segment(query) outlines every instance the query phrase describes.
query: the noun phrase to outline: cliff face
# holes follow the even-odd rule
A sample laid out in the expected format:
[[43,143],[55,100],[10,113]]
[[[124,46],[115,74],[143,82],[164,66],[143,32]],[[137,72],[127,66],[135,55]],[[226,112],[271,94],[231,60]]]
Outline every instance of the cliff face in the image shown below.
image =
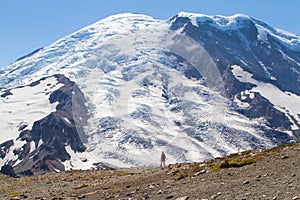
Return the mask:
[[[46,116],[42,119],[34,122],[31,130],[28,129],[27,125],[20,127],[20,133],[18,140],[24,143],[20,148],[16,148],[13,152],[14,156],[18,158],[15,160],[8,160],[7,164],[13,167],[15,173],[19,174],[30,175],[38,173],[61,171],[65,169],[61,162],[70,159],[70,155],[66,151],[65,146],[70,146],[73,151],[78,152],[82,152],[86,150],[83,144],[84,138],[79,135],[82,131],[82,127],[76,127],[75,121],[82,124],[86,123],[87,117],[87,109],[83,106],[85,101],[84,96],[75,83],[71,81],[63,75],[54,75],[53,78],[57,80],[57,84],[63,84],[60,88],[49,94],[49,104],[57,103],[55,111]],[[1,144],[3,160],[10,153],[9,148],[15,145],[13,140],[10,140]],[[28,86],[32,90],[44,81],[53,77],[48,77],[35,82]],[[73,116],[73,109],[82,106],[80,116]],[[76,106],[74,106],[74,99],[77,99]],[[79,100],[82,103],[78,104]]]

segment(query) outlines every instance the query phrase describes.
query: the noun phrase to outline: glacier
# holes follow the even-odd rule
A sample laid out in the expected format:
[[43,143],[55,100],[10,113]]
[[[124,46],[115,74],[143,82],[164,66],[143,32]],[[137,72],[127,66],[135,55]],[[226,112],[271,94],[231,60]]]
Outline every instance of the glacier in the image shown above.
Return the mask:
[[[79,137],[84,144],[85,150],[77,151],[67,142],[63,147],[69,156],[61,161],[65,169],[89,169],[95,167],[95,163],[105,163],[117,167],[150,166],[158,165],[161,151],[167,152],[167,163],[202,161],[249,149],[266,148],[282,143],[297,141],[299,126],[299,95],[294,88],[287,92],[273,84],[268,85],[263,78],[256,80],[254,74],[265,73],[274,81],[282,81],[267,63],[256,56],[250,57],[255,54],[247,34],[241,30],[253,23],[256,33],[255,39],[257,43],[273,45],[270,35],[283,46],[279,48],[283,55],[283,59],[289,60],[298,66],[294,71],[299,72],[299,47],[299,36],[284,33],[248,16],[239,14],[228,17],[220,16],[211,16],[183,12],[168,20],[158,20],[146,15],[126,13],[110,16],[65,37],[1,69],[0,77],[1,99],[0,106],[1,117],[0,143],[13,138],[15,143],[25,143],[20,138],[17,124],[27,123],[30,130],[34,121],[42,119],[51,112],[55,112],[58,102],[41,103],[53,92],[63,86],[51,76],[62,74],[75,83],[84,95],[85,103],[76,91],[72,92],[72,108],[69,114],[73,116],[74,120],[64,117],[64,123],[75,123]],[[289,120],[290,125],[279,127],[272,127],[267,117],[244,113],[252,110],[253,102],[258,97],[268,99],[263,102]],[[237,49],[227,46],[229,41],[219,42],[216,34],[228,34],[228,37],[233,37],[236,31],[240,41],[234,40],[250,54],[232,56]],[[12,152],[23,145],[15,145],[5,150],[9,152],[2,160],[2,165],[13,159],[19,160]],[[46,76],[47,84],[38,84],[40,93],[27,86]],[[195,34],[203,29],[202,25],[208,28],[206,37],[202,40]],[[83,105],[88,113],[87,123],[83,123],[81,117]],[[22,110],[19,102],[32,105],[31,112]],[[217,45],[216,55],[212,54],[207,44]],[[239,87],[234,85],[229,92],[229,85],[239,81]],[[8,105],[14,106],[11,113],[7,113]],[[225,55],[217,54],[220,50],[228,52]],[[10,89],[13,95],[3,96]],[[249,65],[258,62],[255,69]],[[40,113],[32,118],[30,113]],[[30,153],[36,148],[32,143]],[[13,92],[27,88],[25,92]],[[13,130],[8,135],[6,129]],[[38,104],[31,103],[33,98]],[[14,165],[18,165],[21,161],[17,161]],[[12,101],[12,98],[22,99]],[[284,46],[290,50],[285,51]],[[226,73],[231,75],[226,78]],[[44,92],[50,87],[50,91]]]

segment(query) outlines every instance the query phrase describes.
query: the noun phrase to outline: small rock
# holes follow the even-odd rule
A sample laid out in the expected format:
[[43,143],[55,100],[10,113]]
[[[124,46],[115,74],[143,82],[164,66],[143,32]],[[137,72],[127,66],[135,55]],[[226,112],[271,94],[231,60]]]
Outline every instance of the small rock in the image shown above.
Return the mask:
[[225,161],[220,164],[220,168],[229,168],[229,163],[226,161]]
[[293,175],[292,173],[292,177],[295,177],[296,176],[295,172]]
[[147,187],[151,190],[155,188],[155,186],[154,185],[150,185]]
[[77,186],[73,189],[77,190],[85,187],[88,187],[88,185],[86,184],[82,184]]
[[205,167],[207,165],[204,163],[200,164],[199,163],[199,167]]
[[87,197],[83,194],[84,195],[81,195],[77,197],[79,199],[83,199]]
[[185,197],[180,197],[175,200],[186,200],[190,197],[186,196],[183,196]]
[[201,170],[201,171],[194,173],[193,176],[200,176],[198,175],[202,174],[206,173],[206,170]]
[[166,197],[166,199],[170,199],[174,198],[174,195],[170,195]]
[[257,176],[256,176],[255,180],[258,181],[260,181],[258,180],[262,177],[259,175]]
[[293,200],[299,200],[299,198],[300,197],[296,196],[291,199]]
[[14,196],[16,197],[12,197],[11,200],[20,200],[22,198],[20,197]]
[[249,184],[250,183],[249,180],[246,180],[242,183],[245,184]]
[[148,199],[149,198],[149,194],[145,193],[143,195],[145,199]]
[[136,190],[133,191],[132,190],[130,194],[135,194],[136,192]]
[[172,172],[168,172],[167,174],[173,176],[177,173],[174,171],[170,171]]
[[162,194],[163,192],[164,191],[160,190],[156,193],[158,194]]
[[288,155],[284,155],[280,158],[282,159],[286,159],[290,157]]
[[130,193],[127,193],[126,196],[129,197],[133,194]]
[[28,195],[26,194],[22,194],[20,195],[22,199],[24,199],[28,198]]
[[52,197],[52,200],[63,200],[65,198],[61,197]]

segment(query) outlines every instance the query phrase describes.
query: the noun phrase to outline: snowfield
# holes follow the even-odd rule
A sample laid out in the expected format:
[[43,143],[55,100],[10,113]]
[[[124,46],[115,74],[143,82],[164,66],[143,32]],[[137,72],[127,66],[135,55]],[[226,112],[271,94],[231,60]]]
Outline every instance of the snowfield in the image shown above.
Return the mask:
[[[63,84],[57,82],[57,80],[53,77],[41,81],[35,86],[26,86],[9,90],[10,94],[3,98],[1,98],[0,109],[1,116],[0,121],[0,128],[1,132],[0,137],[0,141],[4,141],[13,140],[15,145],[9,150],[8,154],[4,159],[0,159],[0,164],[1,166],[11,159],[17,159],[17,156],[13,154],[13,150],[20,148],[27,142],[19,140],[19,134],[21,130],[25,128],[30,129],[32,128],[34,122],[41,119],[45,117],[52,112],[56,111],[57,102],[51,104],[49,101],[49,97],[52,92],[63,86]],[[35,149],[34,145],[31,145],[31,151]]]

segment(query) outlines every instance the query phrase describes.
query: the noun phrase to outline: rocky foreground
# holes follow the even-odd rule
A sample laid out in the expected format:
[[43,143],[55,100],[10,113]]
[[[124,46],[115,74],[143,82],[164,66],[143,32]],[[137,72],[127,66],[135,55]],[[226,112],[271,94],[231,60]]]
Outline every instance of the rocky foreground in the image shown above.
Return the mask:
[[110,170],[69,171],[56,173],[50,173],[37,176],[32,176],[16,178],[11,178],[0,174],[0,199],[116,199],[173,199],[175,200],[198,199],[288,199],[292,200],[300,199],[300,143],[296,143],[265,150],[248,151],[216,159],[201,163],[193,163],[171,164],[167,167],[163,169],[158,167],[140,168],[133,168]]

